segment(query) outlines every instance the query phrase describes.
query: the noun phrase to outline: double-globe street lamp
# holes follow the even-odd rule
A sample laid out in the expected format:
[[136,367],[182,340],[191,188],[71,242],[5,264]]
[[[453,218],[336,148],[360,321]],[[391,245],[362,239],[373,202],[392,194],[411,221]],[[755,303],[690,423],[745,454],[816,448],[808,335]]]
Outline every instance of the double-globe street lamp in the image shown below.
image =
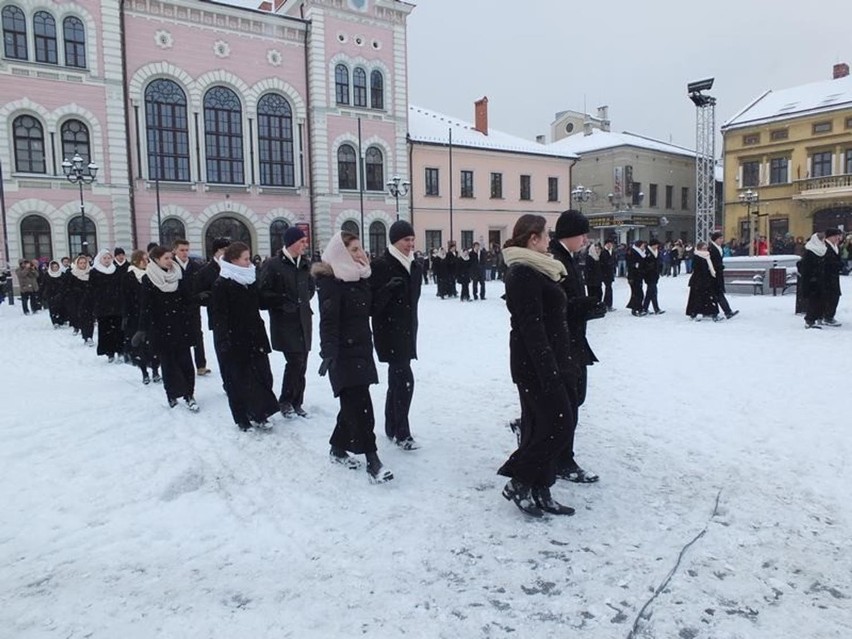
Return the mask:
[[81,253],[88,255],[88,247],[86,231],[86,221],[83,188],[84,184],[92,184],[95,180],[99,168],[92,160],[85,168],[83,158],[76,152],[74,156],[70,161],[66,157],[62,163],[62,167],[68,181],[79,186],[80,200],[81,224]]
[[593,193],[590,189],[586,188],[582,185],[577,185],[571,192],[571,198],[577,205],[579,212],[582,213],[584,202],[588,202],[592,198]]
[[[757,246],[758,218],[760,217],[759,210],[757,206],[759,202],[759,192],[749,189],[738,195],[739,201],[747,207],[747,218],[750,224],[751,230],[749,253],[750,257],[756,255],[757,251]],[[755,205],[754,213],[752,211],[752,205]],[[753,213],[755,218],[752,218]]]
[[387,183],[388,190],[391,196],[395,197],[396,207],[396,219],[399,220],[399,198],[404,197],[408,194],[410,186],[410,182],[401,178],[401,177],[397,175],[390,179]]

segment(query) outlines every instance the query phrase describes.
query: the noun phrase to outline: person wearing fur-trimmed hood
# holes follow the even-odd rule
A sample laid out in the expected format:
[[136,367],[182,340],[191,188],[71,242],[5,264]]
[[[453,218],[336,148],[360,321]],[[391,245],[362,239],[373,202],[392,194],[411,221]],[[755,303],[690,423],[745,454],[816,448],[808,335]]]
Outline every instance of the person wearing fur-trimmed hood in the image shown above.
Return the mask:
[[316,279],[320,310],[320,354],[323,360],[319,370],[321,376],[328,374],[334,395],[339,398],[340,406],[336,426],[330,440],[330,460],[349,468],[358,468],[361,462],[347,453],[362,454],[366,456],[368,476],[373,483],[382,483],[393,479],[393,473],[383,466],[378,456],[374,429],[375,421],[369,386],[379,382],[373,355],[373,342],[370,326],[371,292],[368,279],[371,274],[370,263],[356,235],[343,231],[333,234],[322,256],[322,261],[313,265],[312,273]]
[[114,362],[117,354],[123,351],[123,335],[121,329],[121,290],[122,282],[121,275],[124,271],[115,265],[112,253],[107,249],[101,249],[95,257],[90,275],[90,282],[92,290],[94,315],[97,320],[98,335],[97,354],[107,356],[110,363]]
[[256,279],[257,268],[252,264],[249,246],[241,242],[233,242],[225,250],[219,262],[220,273],[212,288],[209,305],[215,350],[234,423],[244,432],[255,426],[268,428],[268,418],[279,411],[278,401],[273,391],[273,379],[268,356],[271,349],[263,320],[260,315],[259,294]]

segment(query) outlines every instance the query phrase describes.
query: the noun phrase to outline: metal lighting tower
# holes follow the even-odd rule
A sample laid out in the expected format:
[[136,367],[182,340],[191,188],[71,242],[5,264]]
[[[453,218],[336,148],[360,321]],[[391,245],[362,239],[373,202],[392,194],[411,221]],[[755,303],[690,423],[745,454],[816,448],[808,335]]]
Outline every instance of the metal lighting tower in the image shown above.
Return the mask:
[[696,107],[696,227],[695,241],[709,241],[709,236],[715,225],[716,197],[715,184],[715,112],[716,98],[702,93],[712,88],[714,79],[710,78],[702,81],[688,83],[689,97]]

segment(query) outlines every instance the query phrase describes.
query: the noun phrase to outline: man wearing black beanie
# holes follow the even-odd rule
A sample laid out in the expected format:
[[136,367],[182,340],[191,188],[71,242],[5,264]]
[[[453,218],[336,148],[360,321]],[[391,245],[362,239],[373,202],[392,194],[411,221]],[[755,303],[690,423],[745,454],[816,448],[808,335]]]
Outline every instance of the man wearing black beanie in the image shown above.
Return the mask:
[[422,278],[421,266],[414,259],[415,232],[410,223],[404,220],[398,220],[390,227],[389,234],[390,244],[383,255],[374,260],[371,265],[370,285],[372,292],[372,324],[375,348],[380,362],[388,363],[388,389],[385,407],[385,432],[402,450],[411,451],[419,447],[411,435],[409,420],[409,412],[414,390],[414,379],[410,361],[417,358],[418,301],[420,297]]

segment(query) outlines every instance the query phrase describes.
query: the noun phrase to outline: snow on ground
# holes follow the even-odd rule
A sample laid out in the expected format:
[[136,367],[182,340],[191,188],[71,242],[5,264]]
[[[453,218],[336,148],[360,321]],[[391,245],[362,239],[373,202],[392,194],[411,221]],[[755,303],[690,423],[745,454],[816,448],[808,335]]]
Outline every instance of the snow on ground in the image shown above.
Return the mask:
[[[576,439],[580,463],[602,475],[599,485],[557,484],[555,497],[578,508],[575,517],[531,521],[499,495],[504,480],[494,474],[514,444],[505,422],[518,412],[507,360],[507,319],[499,283],[490,283],[486,302],[439,301],[432,286],[424,289],[412,430],[424,448],[412,454],[397,450],[383,437],[383,385],[373,387],[380,455],[397,477],[389,486],[369,485],[364,474],[329,465],[326,448],[337,408],[326,379],[317,378],[318,355],[311,355],[306,404],[311,420],[280,420],[271,434],[240,434],[232,424],[217,374],[198,380],[199,415],[167,407],[161,385],[142,386],[137,370],[98,358],[67,330],[53,331],[46,313],[24,318],[19,307],[0,306],[0,389],[0,638],[46,637],[111,639],[273,637],[460,637],[849,638],[852,634],[850,441],[844,381],[852,340],[849,280],[838,317],[846,327],[809,332],[792,312],[793,297],[730,296],[740,315],[732,321],[692,323],[684,316],[686,277],[661,281],[660,301],[667,314],[634,319],[622,306],[628,297],[624,280],[617,282],[618,311],[590,325],[590,339],[601,361],[590,370],[590,391]],[[272,364],[279,384],[284,358],[275,352]],[[653,594],[677,565],[658,597]]]

